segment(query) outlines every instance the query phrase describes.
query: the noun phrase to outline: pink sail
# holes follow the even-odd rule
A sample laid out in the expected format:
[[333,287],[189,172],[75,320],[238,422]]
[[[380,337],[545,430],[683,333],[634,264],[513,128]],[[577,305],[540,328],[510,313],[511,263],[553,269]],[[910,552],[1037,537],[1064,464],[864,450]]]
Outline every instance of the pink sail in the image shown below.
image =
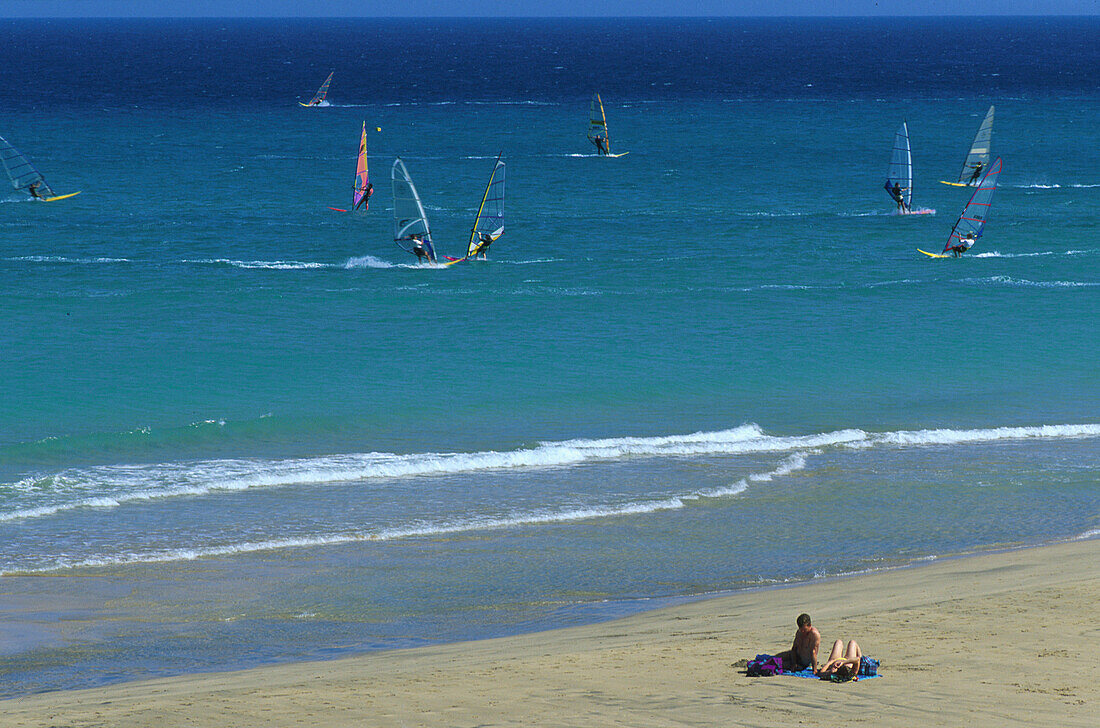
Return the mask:
[[358,209],[361,204],[364,210],[369,209],[369,197],[374,192],[369,180],[365,123],[364,121],[359,148],[357,167],[353,197],[353,209]]

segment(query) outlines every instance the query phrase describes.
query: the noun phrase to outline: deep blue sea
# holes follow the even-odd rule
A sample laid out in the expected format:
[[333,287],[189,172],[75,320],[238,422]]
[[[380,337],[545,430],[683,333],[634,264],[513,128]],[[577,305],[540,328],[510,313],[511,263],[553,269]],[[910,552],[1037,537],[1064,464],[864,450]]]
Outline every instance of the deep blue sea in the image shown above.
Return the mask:
[[[42,204],[12,190],[0,203],[0,696],[501,635],[600,620],[707,594],[897,566],[976,551],[1100,536],[1100,18],[942,20],[657,20],[5,21],[0,27],[0,134],[33,162],[65,200]],[[487,262],[423,268],[392,242],[390,165],[400,155],[420,191],[440,253],[460,256],[498,151],[507,164],[506,229]],[[936,261],[916,250],[940,251],[971,191],[949,187],[990,104],[996,108],[991,147],[1004,164],[984,235],[966,257]],[[913,206],[936,214],[897,216],[883,186],[896,128],[907,120],[914,164]],[[374,195],[368,213],[333,212],[349,206],[361,126],[366,121]],[[601,93],[617,159],[596,157],[585,137],[591,94]],[[327,107],[299,107],[334,70]]]

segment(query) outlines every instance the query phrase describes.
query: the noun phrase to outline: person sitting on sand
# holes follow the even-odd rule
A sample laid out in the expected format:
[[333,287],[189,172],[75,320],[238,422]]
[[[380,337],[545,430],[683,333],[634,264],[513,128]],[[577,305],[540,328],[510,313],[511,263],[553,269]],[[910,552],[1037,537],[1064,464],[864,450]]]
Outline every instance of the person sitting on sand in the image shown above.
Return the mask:
[[814,673],[825,679],[831,679],[846,680],[856,677],[859,673],[862,655],[861,649],[855,640],[850,640],[845,648],[843,641],[838,639],[834,643],[827,662],[818,670]]
[[818,652],[821,641],[820,633],[812,625],[810,616],[805,613],[798,615],[796,622],[797,628],[791,649],[775,655],[783,660],[783,670],[797,672],[811,666],[816,675],[818,671]]

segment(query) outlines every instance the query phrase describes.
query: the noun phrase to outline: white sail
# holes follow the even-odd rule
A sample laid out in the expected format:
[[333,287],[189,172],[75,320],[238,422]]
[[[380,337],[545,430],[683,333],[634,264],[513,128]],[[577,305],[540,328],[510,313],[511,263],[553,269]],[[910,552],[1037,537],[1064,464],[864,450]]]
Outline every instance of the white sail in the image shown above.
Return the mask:
[[402,160],[399,158],[394,161],[391,174],[393,197],[394,221],[394,241],[405,250],[412,252],[416,240],[422,241],[430,259],[434,261],[435,257],[428,220],[416,188]]
[[988,168],[991,151],[991,138],[994,115],[994,106],[991,105],[974,139],[959,176],[958,182],[962,184],[972,184],[978,181],[983,171]]

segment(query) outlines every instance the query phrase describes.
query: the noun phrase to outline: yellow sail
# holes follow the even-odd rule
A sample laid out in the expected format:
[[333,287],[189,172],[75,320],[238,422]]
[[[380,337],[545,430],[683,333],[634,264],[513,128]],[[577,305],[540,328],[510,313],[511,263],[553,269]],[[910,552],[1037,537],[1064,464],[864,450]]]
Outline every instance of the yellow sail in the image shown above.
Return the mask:
[[610,154],[610,140],[607,127],[606,117],[600,94],[594,92],[590,105],[590,116],[587,137],[599,149],[596,139],[602,139],[603,143],[603,153]]
[[504,230],[505,163],[501,161],[502,152],[497,158],[486,186],[470,236],[466,257],[469,258],[486,252],[487,247],[500,237]]

